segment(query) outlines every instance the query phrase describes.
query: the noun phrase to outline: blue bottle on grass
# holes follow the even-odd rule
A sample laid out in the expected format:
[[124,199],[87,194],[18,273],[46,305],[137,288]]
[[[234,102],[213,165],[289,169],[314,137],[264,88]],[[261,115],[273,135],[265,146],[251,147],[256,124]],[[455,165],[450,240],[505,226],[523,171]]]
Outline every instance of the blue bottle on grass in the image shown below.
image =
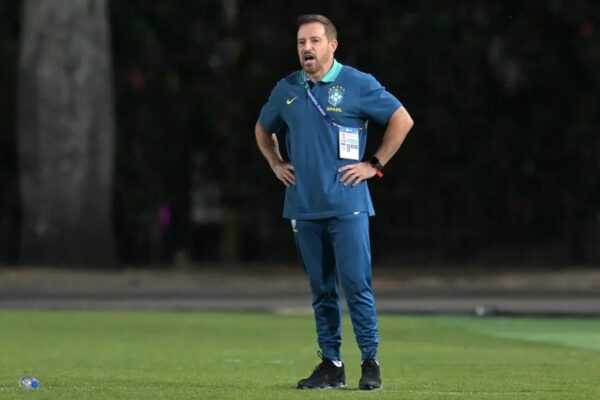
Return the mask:
[[27,376],[23,376],[20,380],[19,384],[21,388],[26,389],[39,389],[40,385],[40,381],[36,378]]

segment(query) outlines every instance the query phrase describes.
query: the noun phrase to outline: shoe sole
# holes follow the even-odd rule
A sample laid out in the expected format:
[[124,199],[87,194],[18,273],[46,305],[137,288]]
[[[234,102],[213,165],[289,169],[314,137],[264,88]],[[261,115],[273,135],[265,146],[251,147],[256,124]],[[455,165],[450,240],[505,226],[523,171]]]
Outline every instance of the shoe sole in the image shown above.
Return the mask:
[[316,387],[308,386],[298,386],[297,389],[304,390],[321,390],[340,389],[344,388],[347,386],[344,384],[339,384],[341,385],[333,386]]
[[383,389],[383,386],[378,386],[364,385],[366,386],[361,386],[360,385],[359,390],[366,391],[379,391]]

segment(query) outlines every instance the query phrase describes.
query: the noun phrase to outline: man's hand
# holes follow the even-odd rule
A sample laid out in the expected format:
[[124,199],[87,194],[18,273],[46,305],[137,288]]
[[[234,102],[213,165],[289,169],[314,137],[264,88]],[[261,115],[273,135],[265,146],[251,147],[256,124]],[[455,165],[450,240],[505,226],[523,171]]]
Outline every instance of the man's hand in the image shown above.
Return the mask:
[[292,164],[281,161],[278,161],[272,165],[272,169],[278,179],[284,183],[287,188],[295,184],[295,176],[293,171],[294,169]]
[[340,180],[342,184],[346,185],[351,184],[354,186],[358,185],[362,181],[368,179],[372,177],[376,174],[376,170],[369,163],[365,162],[358,162],[360,163],[351,164],[344,166],[337,171],[343,174]]
[[258,146],[263,155],[268,162],[277,178],[284,183],[286,187],[288,187],[295,184],[295,177],[292,164],[283,161],[279,148],[277,137],[274,133],[269,134],[257,121],[255,128],[255,133]]

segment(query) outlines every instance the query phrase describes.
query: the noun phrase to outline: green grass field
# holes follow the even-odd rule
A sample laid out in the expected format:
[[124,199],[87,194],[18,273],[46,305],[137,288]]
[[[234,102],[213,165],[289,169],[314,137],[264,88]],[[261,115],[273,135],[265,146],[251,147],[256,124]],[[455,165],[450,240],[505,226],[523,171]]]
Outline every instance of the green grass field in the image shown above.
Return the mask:
[[[0,399],[286,399],[362,398],[410,399],[600,399],[600,320],[380,316],[381,340],[380,359],[384,384],[384,391],[367,393],[356,390],[360,372],[359,357],[349,323],[346,319],[344,352],[348,389],[323,391],[299,391],[294,388],[297,379],[308,375],[317,362],[313,322],[311,316],[282,316],[262,314],[242,314],[139,312],[9,311],[0,311]],[[18,378],[26,374],[38,377],[43,385],[39,391],[29,391],[18,388]]]

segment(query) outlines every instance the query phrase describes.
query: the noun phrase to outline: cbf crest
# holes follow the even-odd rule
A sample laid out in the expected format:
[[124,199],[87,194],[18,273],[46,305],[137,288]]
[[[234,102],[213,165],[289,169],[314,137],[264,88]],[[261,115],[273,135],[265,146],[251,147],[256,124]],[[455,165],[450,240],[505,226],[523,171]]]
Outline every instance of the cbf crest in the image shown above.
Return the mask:
[[330,88],[328,92],[328,101],[333,107],[337,107],[342,101],[344,97],[345,90],[342,86],[336,85]]

